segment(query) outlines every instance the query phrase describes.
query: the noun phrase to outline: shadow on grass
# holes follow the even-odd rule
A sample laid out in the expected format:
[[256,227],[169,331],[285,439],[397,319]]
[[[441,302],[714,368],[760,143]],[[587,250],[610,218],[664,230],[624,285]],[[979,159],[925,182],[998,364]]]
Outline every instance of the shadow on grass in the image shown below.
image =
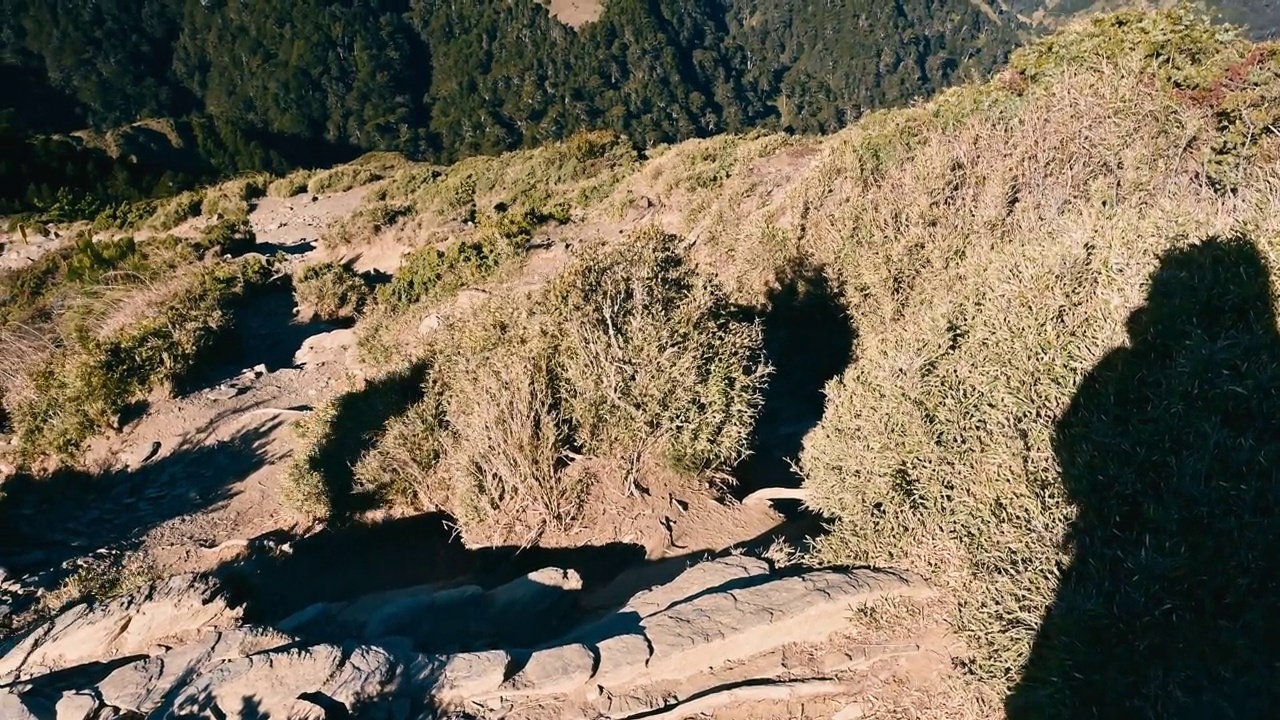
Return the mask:
[[799,487],[800,481],[791,464],[799,455],[805,435],[819,423],[825,411],[825,384],[845,370],[854,355],[855,332],[837,294],[820,268],[804,260],[798,260],[785,266],[776,277],[776,287],[768,296],[764,311],[759,316],[763,322],[765,352],[774,369],[764,395],[764,401],[755,431],[753,453],[734,470],[738,480],[737,493],[739,497],[764,487]]
[[419,362],[405,369],[370,380],[358,391],[340,395],[335,400],[334,414],[329,426],[334,430],[327,433],[312,453],[308,461],[309,469],[319,474],[324,483],[326,496],[330,503],[330,522],[344,523],[354,515],[378,507],[379,499],[358,490],[353,470],[360,457],[374,445],[379,435],[391,420],[402,415],[423,398],[423,386],[428,368],[427,362]]
[[1113,350],[1085,378],[1056,428],[1055,447],[1066,491],[1080,511],[1068,534],[1075,553],[1041,626],[1022,680],[1006,702],[1012,720],[1068,718],[1271,718],[1280,706],[1280,345],[1268,268],[1257,248],[1248,240],[1216,238],[1166,253],[1153,277],[1146,304],[1129,319],[1129,346]]
[[294,358],[307,339],[324,332],[349,327],[350,323],[345,324],[325,322],[315,319],[300,320],[297,316],[292,286],[289,282],[281,281],[246,295],[235,305],[233,323],[204,354],[196,368],[175,383],[175,392],[180,395],[206,388],[236,376],[242,371],[262,364],[270,371],[294,366]]

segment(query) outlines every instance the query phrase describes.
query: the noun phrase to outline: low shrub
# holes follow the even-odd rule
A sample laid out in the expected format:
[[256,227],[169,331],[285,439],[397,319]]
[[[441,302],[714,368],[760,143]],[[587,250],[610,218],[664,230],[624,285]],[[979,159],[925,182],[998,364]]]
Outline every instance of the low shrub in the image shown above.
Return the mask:
[[317,171],[309,181],[307,188],[310,193],[320,194],[342,192],[380,180],[393,175],[409,162],[399,154],[387,152],[371,152],[350,163],[327,170]]
[[230,218],[221,220],[209,226],[202,231],[199,239],[193,243],[193,247],[201,256],[238,256],[253,251],[256,246],[256,235],[247,218]]
[[155,201],[141,201],[115,204],[107,207],[97,214],[93,221],[92,226],[93,231],[100,232],[111,230],[118,230],[129,231],[141,228],[155,213],[159,203]]
[[392,281],[378,288],[376,295],[379,303],[392,311],[401,311],[416,303],[436,298],[489,277],[509,259],[516,255],[516,251],[506,242],[495,236],[468,241],[457,241],[442,250],[434,246],[423,247],[404,257],[400,267]]
[[204,216],[233,219],[248,218],[251,201],[264,196],[272,176],[262,173],[256,173],[228,181],[207,189],[201,207],[201,212]]
[[155,211],[144,224],[146,228],[162,232],[169,231],[188,220],[199,216],[205,199],[206,191],[202,189],[183,192],[159,204]]
[[394,502],[410,498],[423,508],[442,508],[456,517],[470,541],[530,543],[546,530],[565,527],[591,489],[592,476],[569,462],[580,450],[611,463],[629,478],[643,457],[656,457],[686,471],[728,466],[742,457],[759,408],[767,372],[758,325],[736,318],[713,281],[696,272],[676,247],[676,238],[652,231],[639,234],[627,248],[590,251],[566,270],[550,289],[534,297],[499,296],[433,334],[427,351],[432,367],[422,401],[391,424],[356,466],[358,480]]
[[[407,411],[418,418],[407,426],[428,427],[421,410],[428,405],[422,401],[424,382],[428,380],[426,363],[418,363],[400,367],[365,381],[352,390],[341,394],[317,408],[298,427],[300,443],[284,476],[283,500],[297,511],[309,517],[333,519],[344,518],[356,509],[356,499],[365,493],[388,496],[395,492],[395,479],[388,476],[358,485],[354,468],[389,424],[393,428]],[[434,463],[436,434],[422,432],[415,439],[419,442],[404,452],[425,462]]]
[[119,274],[124,278],[149,276],[155,267],[163,263],[163,249],[140,246],[130,237],[96,241],[87,233],[81,233],[71,244],[43,255],[30,265],[0,273],[0,322],[17,322],[49,310],[55,296],[63,296],[65,301],[55,304],[66,305],[65,297],[103,282],[108,274]]
[[399,220],[412,213],[412,207],[402,203],[378,202],[362,208],[329,228],[321,237],[321,242],[330,245],[347,245],[370,239],[379,232],[393,225]]
[[306,169],[301,169],[292,172],[285,176],[270,183],[267,188],[267,195],[276,198],[289,198],[306,192],[310,181],[317,171]]
[[295,295],[300,306],[310,309],[319,319],[332,321],[354,317],[362,308],[370,295],[370,288],[363,278],[346,265],[330,262],[307,265],[295,275],[293,283]]
[[33,376],[31,396],[18,401],[11,411],[21,450],[25,457],[51,456],[74,461],[87,439],[99,430],[115,426],[120,412],[130,403],[142,398],[153,389],[177,381],[189,373],[232,323],[232,305],[253,287],[264,283],[272,276],[269,263],[256,259],[208,267],[177,283],[147,315],[109,337],[99,338],[83,332],[55,353]]
[[708,277],[697,272],[679,251],[677,237],[650,228],[615,248],[589,250],[554,281],[549,294],[549,307],[556,320],[556,362],[567,414],[572,418],[577,439],[590,453],[632,460],[655,450],[678,468],[699,470],[732,465],[745,456],[769,370],[763,357],[761,327],[736,318],[720,287]]

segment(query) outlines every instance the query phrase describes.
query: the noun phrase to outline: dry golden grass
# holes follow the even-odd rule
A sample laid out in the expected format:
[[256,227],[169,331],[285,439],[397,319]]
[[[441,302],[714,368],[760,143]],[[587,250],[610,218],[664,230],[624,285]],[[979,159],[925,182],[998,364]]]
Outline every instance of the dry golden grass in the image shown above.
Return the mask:
[[264,173],[252,173],[206,189],[201,206],[201,214],[207,217],[223,219],[243,219],[248,217],[250,210],[250,202],[265,195],[274,178]]
[[66,461],[76,461],[84,443],[94,434],[117,424],[119,414],[130,403],[143,398],[152,390],[179,381],[201,361],[220,336],[233,322],[232,305],[253,287],[267,282],[272,272],[268,264],[256,259],[202,266],[181,276],[160,293],[141,293],[155,301],[144,306],[128,302],[126,295],[117,299],[116,312],[108,312],[96,319],[96,327],[113,330],[108,334],[94,332],[95,327],[80,324],[58,343],[50,341],[40,354],[40,364],[21,367],[19,381],[9,383],[5,397],[22,454],[27,461],[51,456]]
[[306,186],[308,193],[321,194],[342,192],[380,180],[393,174],[410,163],[404,157],[396,153],[384,152],[371,152],[350,163],[327,170],[315,172],[309,179]]
[[307,192],[310,180],[316,175],[317,171],[308,169],[301,169],[291,172],[285,176],[272,181],[267,188],[267,195],[276,198],[288,198]]
[[[612,477],[628,483],[643,460],[656,460],[686,471],[728,468],[745,454],[766,374],[759,327],[737,316],[713,281],[695,271],[681,252],[679,238],[651,230],[618,247],[593,249],[576,259],[551,287],[535,292],[501,292],[462,316],[451,316],[424,340],[426,376],[421,401],[391,419],[356,466],[357,485],[376,491],[385,498],[452,513],[469,543],[534,543],[545,531],[563,529],[575,518],[592,484]],[[298,473],[301,487],[324,488],[323,477]],[[327,422],[323,435],[342,436],[352,427]],[[598,472],[585,472],[572,461],[585,456]]]
[[[839,520],[814,551],[819,560],[907,567],[927,574],[930,581],[958,599],[953,623],[972,650],[964,662],[974,677],[999,691],[1019,679],[1044,616],[1075,554],[1066,538],[1082,502],[1065,491],[1054,436],[1081,383],[1110,350],[1129,342],[1125,321],[1144,301],[1153,275],[1174,249],[1196,247],[1206,238],[1246,236],[1272,269],[1280,250],[1279,57],[1273,47],[1250,59],[1250,46],[1179,13],[1124,14],[1081,26],[1018,55],[1005,75],[986,85],[956,89],[923,106],[873,115],[827,141],[823,154],[785,201],[806,209],[797,241],[838,279],[857,333],[856,361],[829,388],[824,420],[806,441],[801,465],[817,509]],[[1025,702],[1045,717],[1068,710],[1052,702],[1071,681],[1063,675],[1028,690]],[[1113,666],[1117,688],[1145,672]],[[1243,143],[1235,136],[1243,123],[1254,129]],[[1209,418],[1180,418],[1191,427]],[[1095,699],[1072,699],[1082,709]]]

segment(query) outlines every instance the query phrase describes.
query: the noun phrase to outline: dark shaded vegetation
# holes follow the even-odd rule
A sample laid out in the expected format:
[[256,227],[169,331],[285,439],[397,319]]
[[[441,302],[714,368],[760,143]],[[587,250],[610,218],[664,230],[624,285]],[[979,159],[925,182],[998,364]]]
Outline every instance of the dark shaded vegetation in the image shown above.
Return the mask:
[[[226,3],[222,0],[115,0],[69,6],[44,0],[11,0],[0,22],[0,74],[30,92],[0,99],[7,159],[0,167],[0,211],[33,210],[62,218],[91,217],[105,204],[165,195],[211,174],[320,165],[351,158],[358,150],[383,149],[443,161],[564,139],[581,130],[606,129],[627,135],[639,146],[759,126],[809,131],[832,130],[874,107],[904,103],[1000,63],[1017,38],[1006,25],[994,22],[967,0],[897,0],[890,4],[859,0],[814,5],[785,0],[609,0],[600,19],[577,30],[563,26],[537,1],[461,3],[438,0],[383,0]],[[82,127],[113,128],[144,119],[168,117],[183,142],[184,158],[133,162],[38,136]]]
[[1080,384],[1072,402],[1057,424],[1054,446],[1069,498],[1080,510],[1067,535],[1075,551],[1042,624],[1022,680],[1007,703],[1010,718],[1253,718],[1269,716],[1280,700],[1280,551],[1280,344],[1268,267],[1250,240],[1217,238],[1165,252],[1143,307],[1129,317],[1129,345],[1109,353]]

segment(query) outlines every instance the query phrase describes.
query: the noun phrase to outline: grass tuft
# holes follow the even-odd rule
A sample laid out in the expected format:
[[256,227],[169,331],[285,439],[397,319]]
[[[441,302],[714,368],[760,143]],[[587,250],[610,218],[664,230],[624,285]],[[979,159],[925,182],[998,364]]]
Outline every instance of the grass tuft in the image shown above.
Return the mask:
[[103,338],[82,331],[55,352],[32,376],[30,393],[12,407],[12,420],[24,458],[51,456],[70,461],[76,460],[85,441],[96,432],[117,426],[120,413],[130,403],[144,398],[153,389],[175,383],[191,371],[232,323],[232,305],[254,287],[265,283],[271,277],[271,266],[257,258],[239,262],[211,266],[179,281],[143,317]]
[[308,309],[317,317],[327,322],[354,318],[370,297],[370,288],[363,278],[349,267],[338,263],[324,262],[303,267],[294,277],[293,285],[295,294],[300,307]]
[[737,318],[714,282],[696,272],[678,249],[678,238],[650,230],[620,249],[590,251],[570,266],[553,287],[532,297],[499,295],[432,334],[427,352],[431,371],[423,389],[423,400],[391,423],[355,469],[361,482],[394,502],[410,498],[419,507],[445,510],[455,517],[468,541],[532,543],[545,531],[567,528],[601,475],[584,472],[569,461],[585,451],[630,479],[643,458],[659,459],[687,472],[724,467],[742,458],[760,405],[760,392],[767,374],[758,325]]

